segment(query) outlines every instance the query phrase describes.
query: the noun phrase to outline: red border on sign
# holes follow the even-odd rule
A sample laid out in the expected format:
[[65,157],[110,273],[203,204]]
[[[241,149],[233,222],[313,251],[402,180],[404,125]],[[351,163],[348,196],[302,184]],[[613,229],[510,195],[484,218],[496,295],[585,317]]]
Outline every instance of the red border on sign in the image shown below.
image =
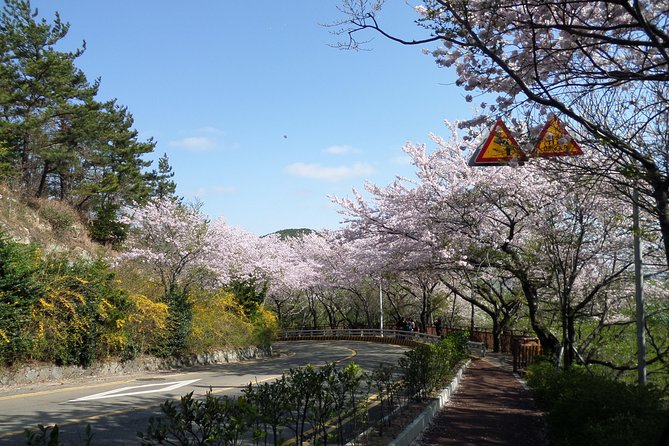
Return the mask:
[[[501,119],[498,119],[485,141],[476,152],[473,161],[473,165],[498,165],[504,162],[508,162],[517,157],[521,161],[526,161],[528,156],[523,152],[513,136]],[[498,127],[503,135],[505,137],[511,142],[511,155],[500,157],[489,157],[484,159],[484,156],[497,135],[497,131]]]

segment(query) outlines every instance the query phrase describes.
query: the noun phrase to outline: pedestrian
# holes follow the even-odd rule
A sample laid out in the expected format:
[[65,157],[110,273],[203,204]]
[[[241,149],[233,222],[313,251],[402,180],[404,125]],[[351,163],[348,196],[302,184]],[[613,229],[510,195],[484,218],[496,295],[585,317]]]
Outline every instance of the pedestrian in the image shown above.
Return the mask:
[[404,330],[406,326],[406,322],[404,317],[400,318],[396,321],[396,323],[395,328],[398,333],[395,335],[399,338],[403,338],[403,336],[400,332]]
[[442,335],[442,320],[439,316],[435,322],[435,327],[436,335],[441,337]]

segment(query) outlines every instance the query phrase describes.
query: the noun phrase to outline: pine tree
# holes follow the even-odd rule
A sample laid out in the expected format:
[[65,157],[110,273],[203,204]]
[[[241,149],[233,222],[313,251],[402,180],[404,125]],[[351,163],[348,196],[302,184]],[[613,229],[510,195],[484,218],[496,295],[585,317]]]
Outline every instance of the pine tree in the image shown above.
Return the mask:
[[83,72],[75,66],[75,60],[85,52],[85,41],[80,49],[70,52],[57,51],[55,47],[67,34],[69,27],[56,12],[53,23],[36,19],[37,11],[33,14],[29,0],[7,0],[0,16],[0,150],[0,181],[10,182],[21,192],[31,196],[62,200],[76,208],[90,225],[94,238],[104,243],[121,241],[127,232],[119,220],[119,214],[125,205],[142,204],[155,197],[173,196],[176,187],[167,157],[160,158],[157,170],[147,171],[152,162],[143,158],[154,151],[156,143],[152,139],[140,142],[131,113],[115,100],[101,102],[96,100],[100,80],[90,83]]

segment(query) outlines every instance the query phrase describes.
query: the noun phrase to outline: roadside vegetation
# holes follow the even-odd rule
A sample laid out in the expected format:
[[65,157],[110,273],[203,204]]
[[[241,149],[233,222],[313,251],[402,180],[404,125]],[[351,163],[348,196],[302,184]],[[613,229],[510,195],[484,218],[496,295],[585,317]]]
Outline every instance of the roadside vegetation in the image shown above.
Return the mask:
[[[239,397],[217,396],[208,391],[204,398],[195,398],[192,393],[182,396],[179,401],[169,400],[161,405],[162,416],[151,419],[145,431],[137,433],[142,445],[239,445],[242,441],[258,445],[349,444],[353,438],[356,444],[373,444],[393,427],[402,429],[406,420],[403,413],[412,402],[429,400],[435,391],[445,387],[468,356],[467,349],[467,336],[456,334],[431,345],[426,345],[405,353],[398,364],[381,364],[376,370],[364,371],[355,362],[339,368],[333,362],[317,369],[311,365],[301,368],[291,369],[276,380],[263,383],[249,383]],[[40,428],[27,431],[28,445],[36,446],[50,440],[59,445],[59,430],[57,426]],[[87,444],[94,445],[94,430],[89,427],[86,432]],[[425,361],[434,367],[425,367]]]
[[667,426],[669,411],[665,394],[655,387],[640,387],[634,384],[618,381],[609,376],[596,373],[583,367],[575,367],[569,370],[558,370],[547,359],[531,365],[528,371],[527,381],[539,406],[545,411],[550,439],[553,446],[582,445],[602,446],[617,445],[650,445],[657,444]]
[[[421,332],[433,329],[438,319],[443,328],[490,330],[493,350],[501,352],[504,335],[517,332],[536,337],[549,361],[532,367],[529,376],[557,444],[603,444],[617,437],[632,445],[655,438],[666,424],[669,395],[669,180],[667,143],[668,14],[663,2],[547,2],[531,0],[507,3],[426,1],[417,9],[422,27],[434,33],[428,40],[404,42],[445,44],[432,53],[440,65],[457,67],[458,84],[482,98],[479,117],[447,124],[448,138],[432,135],[433,148],[409,143],[403,148],[416,173],[386,186],[367,183],[365,194],[354,190],[352,198],[332,197],[347,222],[336,231],[291,230],[260,237],[203,214],[202,203],[188,203],[178,195],[167,155],[150,162],[157,143],[138,139],[129,110],[115,101],[98,101],[99,81],[90,82],[74,62],[86,50],[60,51],[70,24],[38,18],[27,0],[6,0],[0,19],[0,367],[37,362],[88,367],[96,361],[133,359],[143,354],[170,357],[270,343],[279,328],[391,327],[409,318]],[[277,389],[267,384],[235,400],[183,398],[180,406],[165,403],[166,424],[155,424],[145,434],[147,443],[192,430],[195,416],[218,424],[206,428],[218,441],[232,441],[250,428],[259,440],[279,423],[268,413],[261,427],[206,419],[213,411],[223,418],[228,411],[261,410],[259,401]],[[523,156],[475,169],[468,162],[490,134],[489,127],[503,114],[520,143],[516,155],[540,146],[555,113],[571,131],[553,135],[555,149],[578,146],[583,156]],[[426,399],[440,383],[433,369],[444,375],[460,352],[459,341],[448,340],[441,344],[416,348],[400,365],[409,393]],[[344,47],[360,47],[356,37],[366,30],[381,31],[377,16],[384,2],[342,1]],[[320,429],[323,417],[332,415],[333,396],[314,387],[313,399],[287,412],[303,417],[287,424],[299,436],[308,412],[309,424]],[[308,368],[285,376],[284,380],[310,379],[334,392],[356,373]],[[394,397],[393,373],[368,378],[388,385],[375,391]],[[643,300],[634,285],[643,278]],[[640,256],[644,274],[634,272]]]
[[244,347],[251,345],[267,346],[276,329],[276,318],[260,306],[250,311],[245,311],[238,297],[228,290],[192,290],[178,297],[161,294],[161,288],[144,285],[136,287],[138,276],[150,284],[150,274],[124,274],[113,269],[103,260],[69,259],[55,255],[45,256],[37,246],[18,244],[1,235],[0,243],[0,360],[4,366],[37,361],[59,365],[90,366],[93,362],[114,359],[128,360],[146,354],[164,357]]

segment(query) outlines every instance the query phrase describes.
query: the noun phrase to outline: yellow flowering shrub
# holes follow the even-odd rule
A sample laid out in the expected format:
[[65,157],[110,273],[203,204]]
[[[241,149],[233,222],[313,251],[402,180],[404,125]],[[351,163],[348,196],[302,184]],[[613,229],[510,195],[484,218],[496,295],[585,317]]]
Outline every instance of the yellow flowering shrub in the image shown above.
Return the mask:
[[233,294],[223,291],[217,291],[213,292],[199,291],[192,296],[193,302],[193,318],[191,330],[188,340],[189,349],[194,352],[202,352],[214,350],[240,347],[254,344],[254,326],[245,316],[242,308],[235,300]]
[[85,297],[81,294],[66,287],[47,288],[48,295],[38,299],[32,311],[33,329],[33,341],[32,358],[40,360],[52,360],[59,364],[69,364],[78,363],[81,355],[86,354],[85,350],[90,343],[89,341],[97,329],[89,313]]
[[145,353],[163,339],[167,332],[166,323],[168,312],[168,306],[164,303],[156,302],[142,294],[130,294],[129,298],[132,304],[132,309],[126,318],[117,320],[116,325],[134,344],[138,353]]
[[258,309],[254,323],[255,327],[256,343],[259,345],[268,345],[278,334],[280,330],[277,315],[273,312],[261,305]]

